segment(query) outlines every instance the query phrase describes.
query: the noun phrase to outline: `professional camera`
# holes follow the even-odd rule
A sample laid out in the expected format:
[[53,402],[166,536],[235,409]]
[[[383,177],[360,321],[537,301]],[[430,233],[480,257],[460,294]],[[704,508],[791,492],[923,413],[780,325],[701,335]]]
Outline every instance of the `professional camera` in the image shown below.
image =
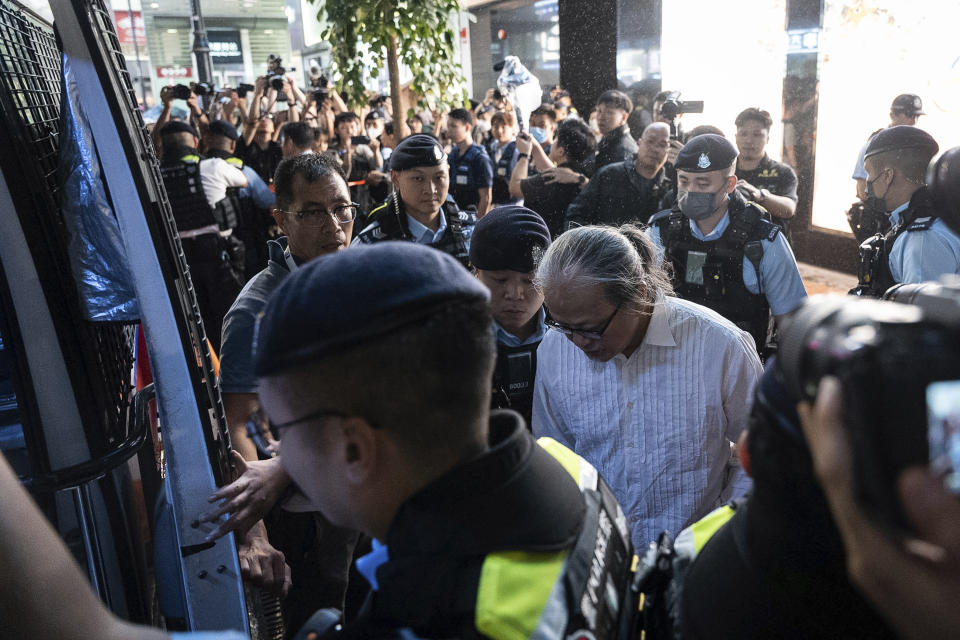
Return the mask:
[[269,86],[278,92],[282,92],[284,84],[284,76],[281,74],[271,74],[267,76]]
[[382,109],[385,103],[389,100],[389,96],[382,94],[370,99],[368,103],[371,109]]
[[675,121],[678,116],[685,113],[702,113],[704,108],[704,101],[680,101],[680,92],[673,92],[668,94],[660,109],[660,113],[663,118],[669,121],[671,132],[671,137],[675,139],[679,139],[679,133]]
[[893,288],[887,301],[860,299],[836,295],[810,297],[785,323],[776,364],[776,376],[783,387],[779,415],[784,416],[783,406],[792,406],[800,400],[814,401],[821,378],[836,375],[843,387],[843,420],[851,444],[854,495],[863,512],[896,535],[911,531],[898,501],[896,483],[899,473],[909,466],[924,465],[943,469],[948,488],[960,489],[960,297],[960,277],[939,282]]
[[195,94],[199,97],[204,97],[215,94],[215,90],[213,86],[207,83],[202,82],[198,82],[193,85],[192,89]]
[[245,98],[248,93],[255,91],[255,86],[251,84],[244,83],[240,83],[236,90],[239,98]]
[[193,92],[189,86],[181,84],[175,84],[172,89],[172,94],[175,99],[186,100],[190,99],[193,94]]
[[313,91],[313,96],[314,100],[318,105],[322,105],[329,97],[330,93],[329,88],[329,79],[324,75],[320,75],[316,80],[316,84],[317,88]]

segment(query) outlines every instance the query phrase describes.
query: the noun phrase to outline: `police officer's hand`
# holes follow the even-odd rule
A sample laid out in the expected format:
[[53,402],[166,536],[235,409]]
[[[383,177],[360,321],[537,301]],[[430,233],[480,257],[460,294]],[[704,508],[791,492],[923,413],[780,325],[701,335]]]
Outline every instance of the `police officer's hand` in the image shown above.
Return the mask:
[[286,596],[292,584],[290,567],[286,564],[284,554],[275,548],[269,543],[263,523],[259,523],[257,527],[253,529],[243,538],[238,547],[238,554],[241,573],[243,579],[260,588],[282,597]]
[[[212,510],[202,514],[199,521],[218,524],[207,536],[207,540],[214,540],[234,530],[242,535],[265,516],[283,494],[291,481],[280,464],[279,458],[263,461],[248,461],[235,451],[231,451],[232,462],[234,466],[235,480],[230,484],[222,487],[208,498],[209,502],[218,504]],[[219,522],[225,514],[227,519]]]
[[533,147],[534,140],[528,132],[521,132],[517,135],[516,144],[516,148],[519,153],[524,154],[530,154]]
[[677,157],[680,151],[684,145],[680,141],[675,139],[671,139],[669,143],[669,147],[667,159],[666,161],[675,166]]
[[960,635],[960,530],[960,501],[945,489],[941,480],[922,467],[905,470],[897,480],[902,507],[918,535],[917,539],[896,541],[863,515],[854,499],[851,465],[850,444],[843,426],[840,383],[834,378],[826,378],[821,382],[815,407],[803,402],[798,408],[817,476],[829,502],[832,513],[844,540],[850,577],[874,603],[877,609],[905,638],[954,638]]

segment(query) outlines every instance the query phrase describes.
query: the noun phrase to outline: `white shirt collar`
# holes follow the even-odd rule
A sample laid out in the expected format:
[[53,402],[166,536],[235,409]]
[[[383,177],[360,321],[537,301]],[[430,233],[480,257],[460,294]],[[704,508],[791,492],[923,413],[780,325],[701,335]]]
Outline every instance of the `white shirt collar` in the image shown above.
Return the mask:
[[666,300],[661,300],[654,304],[651,318],[641,346],[648,345],[652,346],[677,347],[676,341],[669,324],[669,311],[667,307]]

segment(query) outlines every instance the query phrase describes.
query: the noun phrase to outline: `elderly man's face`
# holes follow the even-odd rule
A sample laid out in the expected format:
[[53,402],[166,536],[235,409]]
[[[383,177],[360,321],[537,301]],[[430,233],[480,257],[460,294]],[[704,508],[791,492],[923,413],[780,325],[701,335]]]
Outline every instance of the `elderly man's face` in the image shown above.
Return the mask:
[[670,129],[660,124],[648,126],[638,140],[637,164],[651,171],[658,171],[665,163],[668,157]]
[[282,233],[287,236],[291,253],[304,260],[309,260],[318,256],[346,249],[352,234],[353,222],[342,224],[335,220],[333,214],[335,209],[351,205],[350,193],[345,181],[339,176],[326,176],[316,181],[306,181],[301,175],[297,175],[292,182],[293,199],[285,211],[274,209],[274,217]]
[[557,284],[543,292],[552,321],[565,328],[566,337],[585,353],[592,361],[605,362],[633,347],[640,323],[638,315],[633,310],[617,308],[609,302],[601,285],[581,285],[571,282]]

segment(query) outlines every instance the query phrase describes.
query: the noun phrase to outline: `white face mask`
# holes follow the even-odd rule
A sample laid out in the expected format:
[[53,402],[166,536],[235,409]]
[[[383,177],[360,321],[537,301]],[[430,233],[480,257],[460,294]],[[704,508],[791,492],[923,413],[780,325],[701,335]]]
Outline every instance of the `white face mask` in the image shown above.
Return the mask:
[[491,131],[491,121],[483,119],[479,119],[476,124],[477,127],[480,131],[485,133]]
[[366,135],[372,140],[378,138],[381,134],[383,132],[376,128],[366,128]]

